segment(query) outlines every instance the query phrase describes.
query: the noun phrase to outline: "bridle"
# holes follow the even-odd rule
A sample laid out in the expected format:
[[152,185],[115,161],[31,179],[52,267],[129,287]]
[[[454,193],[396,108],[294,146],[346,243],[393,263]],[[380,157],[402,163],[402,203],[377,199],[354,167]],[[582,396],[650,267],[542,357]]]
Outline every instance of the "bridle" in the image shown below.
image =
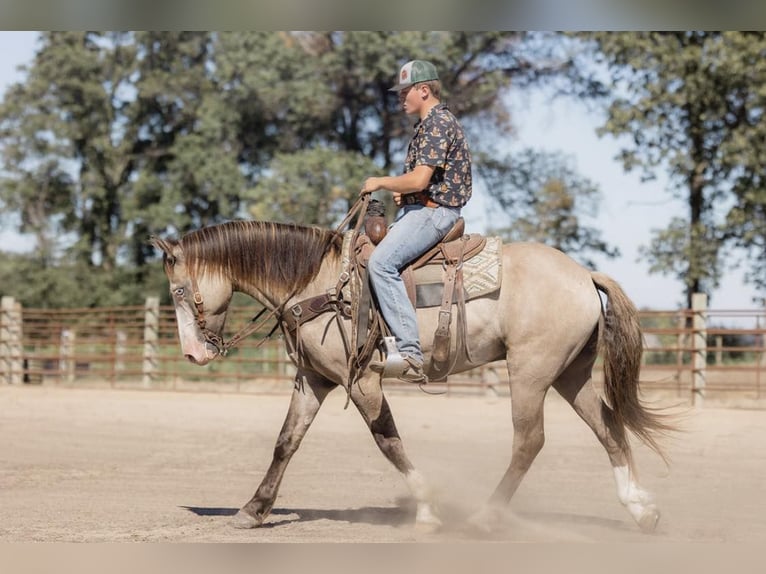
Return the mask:
[[[207,343],[215,347],[219,356],[226,356],[229,350],[238,345],[241,341],[254,332],[260,329],[272,318],[276,318],[276,322],[267,335],[259,340],[255,347],[256,349],[263,345],[281,325],[289,331],[296,331],[297,347],[300,347],[300,340],[297,334],[297,329],[300,324],[302,309],[300,303],[291,307],[292,316],[285,315],[284,311],[288,301],[296,295],[297,289],[292,290],[280,304],[270,309],[264,307],[242,328],[226,342],[217,334],[207,328],[204,307],[204,299],[200,291],[194,274],[189,273],[192,290],[192,300],[195,312],[195,320]],[[339,232],[346,227],[355,214],[359,216],[353,231],[357,235],[363,222],[370,200],[370,194],[363,194],[357,200],[335,231]],[[323,309],[326,302],[326,294],[301,302],[306,303],[316,300],[321,300]],[[311,317],[322,313],[314,312]]]
[[[204,337],[206,342],[215,347],[219,356],[226,356],[230,350],[252,333],[262,328],[267,322],[276,317],[277,321],[268,334],[259,340],[255,348],[259,347],[269,340],[280,324],[280,318],[286,302],[289,298],[283,303],[271,309],[264,307],[241,329],[225,342],[222,337],[207,328],[204,307],[204,299],[199,289],[195,276],[190,274],[190,279],[192,287],[192,300],[195,311],[195,320]],[[266,316],[261,318],[267,312]]]

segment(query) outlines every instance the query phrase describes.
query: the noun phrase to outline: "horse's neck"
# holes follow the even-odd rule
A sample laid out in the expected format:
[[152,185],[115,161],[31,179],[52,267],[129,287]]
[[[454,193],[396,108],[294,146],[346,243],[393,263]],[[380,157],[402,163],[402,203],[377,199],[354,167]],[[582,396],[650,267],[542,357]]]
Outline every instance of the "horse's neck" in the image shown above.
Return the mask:
[[271,309],[283,305],[287,306],[304,299],[325,293],[330,289],[336,287],[341,273],[341,258],[329,256],[324,259],[316,276],[306,287],[299,292],[293,293],[291,285],[286,285],[276,293],[265,289],[256,282],[244,281],[238,282],[235,289],[255,299]]

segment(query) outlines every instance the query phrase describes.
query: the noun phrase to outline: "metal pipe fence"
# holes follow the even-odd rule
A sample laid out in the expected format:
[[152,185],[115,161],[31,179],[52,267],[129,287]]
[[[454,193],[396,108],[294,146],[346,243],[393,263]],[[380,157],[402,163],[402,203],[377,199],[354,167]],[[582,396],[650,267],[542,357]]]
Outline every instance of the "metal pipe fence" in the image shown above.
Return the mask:
[[[157,298],[149,298],[144,306],[77,309],[44,309],[22,308],[11,298],[3,296],[0,314],[0,384],[43,384],[177,390],[206,389],[261,392],[292,385],[296,369],[287,356],[283,342],[277,337],[256,349],[257,340],[267,335],[269,326],[245,340],[225,358],[202,367],[190,363],[181,355],[173,307],[160,306]],[[765,358],[766,311],[762,310],[709,310],[701,299],[697,308],[666,311],[642,311],[640,315],[645,341],[641,380],[643,390],[670,392],[699,405],[705,397],[721,393],[733,393],[758,399],[763,397]],[[503,361],[449,377],[448,383],[437,385],[447,393],[485,393],[504,394],[508,392],[507,375]],[[260,308],[255,305],[231,307],[227,321],[232,331],[248,321]],[[593,377],[597,385],[603,378],[598,362]]]

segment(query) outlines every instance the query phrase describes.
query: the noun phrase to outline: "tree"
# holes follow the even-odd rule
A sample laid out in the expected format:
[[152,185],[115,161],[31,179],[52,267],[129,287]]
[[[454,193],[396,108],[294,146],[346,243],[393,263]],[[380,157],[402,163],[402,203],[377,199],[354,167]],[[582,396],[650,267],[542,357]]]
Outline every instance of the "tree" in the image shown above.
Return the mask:
[[[22,269],[25,280],[50,285],[49,276],[88,274],[88,281],[58,283],[70,286],[69,304],[98,305],[121,293],[135,303],[142,286],[153,280],[153,251],[146,240],[150,234],[178,234],[219,221],[251,215],[331,226],[354,198],[365,176],[400,171],[412,120],[400,112],[396,96],[388,91],[401,64],[414,57],[429,58],[438,66],[445,88],[445,100],[465,125],[480,164],[495,141],[510,134],[511,124],[504,97],[511,84],[520,88],[568,73],[571,63],[544,35],[502,32],[49,32],[44,34],[25,83],[13,86],[0,106],[0,137],[4,170],[0,175],[0,205],[38,238],[34,264]],[[489,177],[496,164],[487,162],[482,171]]]
[[[229,136],[235,117],[217,97],[218,89],[210,75],[210,33],[109,33],[51,32],[44,35],[26,82],[12,87],[0,109],[0,135],[5,171],[0,194],[2,205],[21,214],[22,230],[34,233],[38,239],[36,255],[44,266],[58,266],[61,272],[88,273],[110,283],[119,276],[140,284],[147,276],[146,260],[155,254],[146,241],[150,234],[182,231],[237,215],[245,180],[238,168],[235,139]],[[99,304],[92,292],[73,294],[70,299]]]
[[[217,73],[231,107],[239,111],[244,161],[252,168],[250,172],[255,184],[271,175],[267,156],[279,153],[283,163],[284,155],[319,147],[360,154],[370,159],[385,172],[400,171],[413,120],[401,112],[396,96],[389,91],[397,70],[407,60],[417,57],[432,60],[439,71],[444,89],[444,99],[466,127],[480,162],[495,139],[508,137],[512,127],[504,96],[512,83],[519,88],[554,78],[569,70],[570,63],[565,56],[554,54],[555,42],[545,43],[538,36],[512,32],[308,32],[254,33],[220,34],[218,41]],[[294,217],[305,222],[316,222],[312,208],[303,213],[293,211]],[[270,213],[269,208],[256,205],[251,208],[257,213]],[[355,187],[361,187],[361,178],[372,173],[359,172]]]
[[270,176],[262,179],[247,196],[253,200],[249,213],[256,219],[283,221],[297,223],[311,222],[324,227],[331,227],[339,224],[359,194],[360,184],[364,177],[378,172],[379,168],[368,158],[356,153],[319,147],[311,150],[305,150],[290,154],[277,154],[270,164]]
[[535,241],[548,244],[570,254],[586,266],[595,267],[589,254],[599,253],[608,257],[617,257],[620,251],[609,246],[601,239],[599,231],[584,224],[585,220],[596,217],[600,192],[595,184],[578,174],[565,157],[558,153],[545,153],[526,149],[502,161],[487,159],[481,163],[480,171],[490,167],[485,175],[491,195],[503,211],[503,216],[507,218],[507,225],[492,231],[511,241]]
[[[608,119],[599,133],[617,135],[622,148],[619,156],[626,170],[639,169],[645,179],[652,179],[658,169],[667,170],[672,193],[687,200],[688,216],[673,220],[667,229],[658,231],[650,244],[642,252],[651,264],[651,272],[674,273],[685,286],[688,307],[694,292],[709,292],[719,284],[729,247],[739,246],[753,250],[759,263],[764,263],[764,164],[763,143],[766,133],[763,116],[766,105],[766,34],[753,32],[689,32],[593,33],[579,35],[592,47],[585,72],[592,75],[595,62],[602,66],[615,90],[608,112]],[[751,274],[749,279],[766,288],[763,277]]]

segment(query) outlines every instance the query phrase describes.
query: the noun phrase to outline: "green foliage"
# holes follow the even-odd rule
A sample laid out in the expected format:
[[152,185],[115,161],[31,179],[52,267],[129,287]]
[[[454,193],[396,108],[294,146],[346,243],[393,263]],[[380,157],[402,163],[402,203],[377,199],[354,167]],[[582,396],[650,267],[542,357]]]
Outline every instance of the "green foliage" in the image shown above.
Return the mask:
[[289,154],[277,154],[271,163],[270,175],[263,178],[247,196],[250,201],[250,214],[257,220],[275,220],[332,227],[338,225],[358,196],[361,183],[366,176],[377,174],[380,170],[371,160],[357,153],[341,151],[320,147]]
[[0,293],[13,297],[26,307],[39,308],[72,308],[104,307],[124,305],[143,305],[148,293],[163,295],[167,304],[169,298],[166,279],[161,265],[146,266],[140,269],[123,265],[110,271],[78,261],[61,262],[53,266],[38,258],[14,254],[0,253]]
[[[764,263],[764,178],[766,125],[763,121],[763,112],[766,107],[766,34],[759,32],[687,32],[662,32],[588,33],[579,36],[591,43],[593,59],[604,68],[608,83],[615,86],[608,119],[600,131],[617,136],[623,147],[619,156],[627,170],[639,170],[644,178],[652,179],[660,168],[669,174],[672,194],[686,199],[689,209],[687,218],[673,220],[667,230],[658,230],[652,243],[644,252],[654,271],[675,275],[686,285],[688,300],[693,292],[708,292],[719,283],[729,245],[743,247],[755,256],[756,263]],[[762,273],[754,273],[748,278],[762,288],[766,287]],[[591,60],[588,71],[590,75],[594,67]]]
[[618,249],[610,247],[601,239],[599,230],[584,224],[589,219],[596,219],[600,191],[594,183],[578,174],[567,158],[558,153],[546,153],[526,149],[501,161],[486,159],[480,164],[479,171],[487,182],[491,195],[501,208],[508,227],[492,230],[510,241],[534,241],[548,244],[574,256],[587,266],[595,266],[588,256],[592,253],[599,253],[609,257],[616,257],[619,253]]
[[[396,96],[388,91],[401,64],[415,57],[431,59],[440,71],[446,103],[464,122],[479,164],[492,155],[490,143],[509,133],[511,124],[504,97],[510,85],[521,87],[567,75],[572,66],[556,35],[507,32],[150,32],[44,32],[25,81],[10,88],[0,106],[0,205],[7,216],[2,224],[14,221],[37,239],[33,254],[3,257],[8,274],[0,292],[18,294],[10,278],[20,278],[34,287],[22,297],[41,306],[109,304],[134,301],[141,291],[154,290],[158,255],[147,242],[149,235],[177,235],[204,225],[248,216],[333,226],[343,214],[367,176],[400,171],[413,123],[400,111]],[[567,247],[581,249],[576,240]]]
[[662,272],[673,271],[684,283],[688,292],[692,292],[702,278],[712,287],[718,287],[720,275],[712,272],[718,264],[720,244],[713,228],[700,224],[690,226],[687,220],[677,217],[672,219],[666,229],[656,231],[650,245],[640,249],[640,253],[652,262],[649,272]]

